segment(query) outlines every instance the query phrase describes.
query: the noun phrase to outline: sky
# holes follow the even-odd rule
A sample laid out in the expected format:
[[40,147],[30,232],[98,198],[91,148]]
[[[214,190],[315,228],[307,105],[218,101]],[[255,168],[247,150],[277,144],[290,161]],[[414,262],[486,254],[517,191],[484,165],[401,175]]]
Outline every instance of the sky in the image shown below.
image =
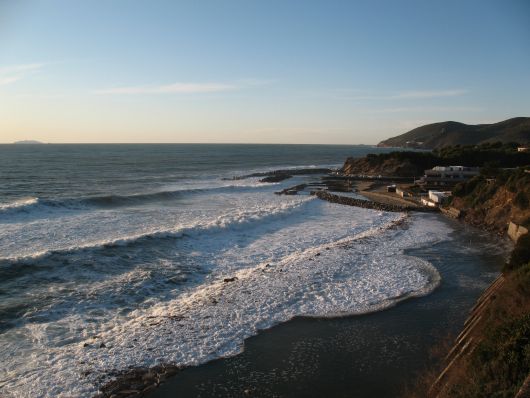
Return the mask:
[[98,0],[0,0],[0,143],[31,139],[54,143],[197,142],[373,144],[423,124],[451,120],[472,124],[494,122],[517,116],[530,116],[530,0],[448,0],[440,1],[418,0],[342,0],[192,0],[188,1]]

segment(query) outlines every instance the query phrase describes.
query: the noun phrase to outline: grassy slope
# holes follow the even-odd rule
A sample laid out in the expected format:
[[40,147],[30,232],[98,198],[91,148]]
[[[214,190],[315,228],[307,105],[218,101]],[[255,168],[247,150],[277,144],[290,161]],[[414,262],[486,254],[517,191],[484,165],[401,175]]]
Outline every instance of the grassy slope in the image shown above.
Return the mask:
[[520,117],[506,120],[498,123],[478,125],[468,125],[461,123],[450,121],[431,124],[419,127],[401,135],[383,141],[379,144],[383,146],[398,147],[405,146],[407,141],[423,142],[422,148],[435,149],[447,146],[462,145],[473,145],[490,142],[499,141],[504,143],[513,142],[525,143],[530,141],[530,118]]

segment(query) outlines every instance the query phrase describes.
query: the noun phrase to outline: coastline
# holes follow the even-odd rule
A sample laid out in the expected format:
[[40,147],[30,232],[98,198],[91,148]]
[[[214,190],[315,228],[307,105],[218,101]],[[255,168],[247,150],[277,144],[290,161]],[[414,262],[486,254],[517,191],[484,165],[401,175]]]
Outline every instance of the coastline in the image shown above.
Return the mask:
[[[458,240],[479,245],[488,242],[489,255],[469,251],[463,245],[447,257],[451,242],[409,250],[407,253],[431,262],[441,274],[442,280],[440,287],[427,296],[403,301],[390,308],[374,313],[336,318],[318,318],[298,317],[263,331],[245,341],[243,352],[233,357],[219,359],[194,367],[183,369],[146,396],[160,398],[179,396],[322,396],[326,394],[334,396],[365,396],[396,397],[396,391],[402,391],[415,375],[434,362],[428,355],[432,345],[440,338],[457,332],[477,299],[499,272],[499,266],[507,251],[498,247],[489,235],[451,220],[445,220],[454,230],[453,242]],[[383,380],[381,374],[387,375]]]
[[[143,396],[159,398],[173,397],[176,393],[180,396],[202,396],[196,385],[222,377],[205,389],[214,388],[203,396],[282,396],[281,390],[285,389],[286,396],[320,396],[328,392],[321,390],[317,394],[311,395],[323,386],[328,386],[329,382],[321,378],[311,389],[295,392],[289,390],[280,377],[278,391],[263,389],[268,383],[264,380],[249,388],[236,383],[224,393],[218,390],[226,377],[221,375],[226,372],[234,373],[232,367],[243,361],[247,362],[245,368],[254,369],[263,366],[255,359],[270,355],[262,347],[276,353],[268,364],[272,367],[285,361],[284,354],[303,342],[306,329],[312,330],[311,338],[321,339],[331,333],[331,341],[335,340],[345,326],[349,329],[366,323],[377,330],[382,339],[390,338],[396,325],[388,320],[397,319],[405,344],[395,351],[392,347],[383,347],[394,357],[402,357],[408,364],[404,371],[398,361],[395,368],[386,368],[383,352],[376,355],[382,361],[369,365],[374,369],[378,369],[375,374],[391,375],[384,382],[371,380],[369,375],[347,374],[341,380],[352,378],[358,381],[355,386],[350,385],[336,388],[333,392],[334,396],[348,396],[353,387],[360,396],[395,396],[396,390],[403,391],[407,384],[402,381],[409,382],[426,367],[434,363],[429,357],[429,351],[440,338],[457,332],[464,323],[466,315],[489,284],[499,273],[500,260],[490,263],[490,257],[482,265],[468,264],[476,274],[472,277],[465,275],[468,270],[456,270],[441,260],[448,249],[446,241],[440,248],[420,247],[406,250],[405,255],[409,254],[432,263],[441,275],[442,288],[436,286],[425,295],[406,297],[397,301],[392,305],[367,314],[337,315],[332,314],[328,317],[297,317],[264,330],[244,341],[242,352],[232,357],[215,359],[200,365],[182,368],[171,365],[163,365],[148,369],[137,369],[121,374],[115,381],[105,385],[98,397],[129,396]],[[478,239],[477,244],[491,240],[491,236],[457,221],[448,219],[442,215],[432,215],[452,227],[453,234],[467,236],[463,239],[454,237],[455,241],[468,242]],[[370,200],[387,207],[404,208],[403,203],[396,198],[388,197],[395,200],[381,201],[380,195],[370,197],[369,185],[363,182],[359,192]],[[480,286],[462,287],[459,291],[454,289],[455,279],[462,275],[470,281],[486,270],[490,271]],[[372,346],[361,352],[350,353],[350,357],[344,358],[344,362],[351,360],[351,356],[360,357],[370,357],[380,349],[376,342],[372,342]],[[280,350],[269,341],[281,344],[288,341],[291,345]],[[338,348],[333,357],[349,349],[343,346]],[[409,328],[418,321],[412,338]],[[454,294],[461,297],[455,307]],[[416,345],[415,350],[408,351],[411,345]],[[466,251],[468,246],[464,245],[459,249]],[[300,375],[308,373],[304,370],[296,373]],[[459,312],[452,312],[456,307],[460,308]],[[328,375],[333,381],[337,376]],[[454,290],[450,296],[448,290]],[[421,316],[418,312],[427,312]],[[408,207],[416,214],[415,209]],[[506,255],[505,249],[501,257]],[[358,364],[361,368],[366,365]]]

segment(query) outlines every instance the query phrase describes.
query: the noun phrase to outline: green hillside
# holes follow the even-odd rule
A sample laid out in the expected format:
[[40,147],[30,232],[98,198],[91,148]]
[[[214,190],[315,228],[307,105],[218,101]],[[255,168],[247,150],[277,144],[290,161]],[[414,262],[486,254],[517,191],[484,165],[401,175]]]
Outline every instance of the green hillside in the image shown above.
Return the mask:
[[414,147],[428,149],[435,149],[447,146],[462,145],[474,145],[491,142],[498,142],[507,143],[511,142],[526,143],[530,143],[530,118],[526,117],[519,117],[492,124],[467,125],[462,123],[451,121],[437,123],[421,126],[401,135],[383,141],[377,146],[390,147]]

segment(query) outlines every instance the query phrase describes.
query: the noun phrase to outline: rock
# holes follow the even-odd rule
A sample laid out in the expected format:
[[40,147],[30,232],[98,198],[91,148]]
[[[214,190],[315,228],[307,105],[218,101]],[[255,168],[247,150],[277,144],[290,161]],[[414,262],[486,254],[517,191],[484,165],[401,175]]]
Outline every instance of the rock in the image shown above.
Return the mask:
[[149,371],[142,376],[142,380],[145,381],[150,381],[154,382],[156,378],[156,373],[152,371]]
[[83,345],[83,347],[89,347],[90,345],[90,344],[85,342]]
[[99,346],[99,348],[106,348],[106,345],[103,343],[102,342]]
[[140,394],[140,391],[138,390],[123,390],[118,392],[118,395],[135,395]]
[[260,182],[267,183],[271,183],[280,182],[284,180],[292,177],[292,175],[285,173],[276,173],[265,177],[260,180]]
[[153,384],[148,386],[142,390],[142,394],[146,394],[151,392],[155,390],[157,386],[155,385],[157,384]]
[[319,252],[315,254],[317,255],[315,256],[320,256],[322,254]]

